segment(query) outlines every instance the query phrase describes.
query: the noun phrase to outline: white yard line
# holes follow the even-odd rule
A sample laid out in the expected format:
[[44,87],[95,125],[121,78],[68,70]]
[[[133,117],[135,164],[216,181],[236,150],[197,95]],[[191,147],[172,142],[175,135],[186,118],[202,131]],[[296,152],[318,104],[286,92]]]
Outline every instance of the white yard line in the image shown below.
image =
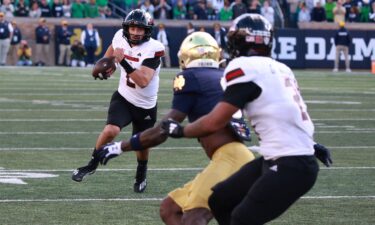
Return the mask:
[[321,100],[306,100],[305,102],[308,104],[329,104],[346,105],[357,105],[362,104],[361,102],[347,101],[337,101]]
[[[71,151],[88,150],[88,148],[64,147],[47,147],[49,148],[43,147],[29,147],[25,148],[17,147],[2,147],[4,148],[0,148],[0,151]],[[185,149],[190,149],[194,150],[197,149],[201,149],[201,147],[197,147],[193,146],[189,147],[190,146],[173,146],[171,147],[154,147],[151,149],[158,150],[164,150]],[[328,148],[333,149],[375,149],[375,146],[327,146]],[[253,146],[249,146],[250,149]]]
[[[29,119],[19,118],[15,118],[13,119],[0,119],[0,122],[56,122],[78,122],[76,121],[82,122],[101,121],[103,121],[103,119],[78,119],[74,118],[56,119]],[[375,118],[325,118],[323,119],[313,119],[313,121],[375,121]]]
[[[93,109],[50,109],[52,108],[45,109],[41,109],[21,108],[23,109],[17,108],[5,108],[1,109],[0,107],[0,112],[42,112],[69,111],[75,112],[78,111],[91,111],[95,112],[96,111],[106,111],[107,107],[102,106],[104,107]],[[336,108],[338,109],[309,109],[309,113],[310,111],[321,112],[374,112],[375,110],[375,109],[340,109]],[[103,103],[107,104],[110,100],[66,100],[62,102],[69,103],[77,102],[80,103]],[[162,102],[169,103],[172,101],[166,100],[158,100],[158,102]],[[27,102],[31,102],[29,101],[24,101]]]
[[373,195],[369,195],[371,196],[305,196],[301,198],[303,199],[375,199],[375,196]]
[[[122,202],[147,201],[145,202],[154,201],[162,201],[163,197],[155,197],[153,198],[83,198],[61,199],[2,199],[1,198],[0,203],[13,203],[40,202],[99,202],[103,201],[118,202]],[[305,196],[301,198],[307,200],[322,199],[330,200],[333,199],[375,199],[375,196],[370,195],[368,196]]]
[[[75,169],[36,169],[16,170],[10,170],[0,169],[0,172],[71,172]],[[203,169],[204,168],[148,168],[148,171],[199,171]],[[130,171],[135,171],[135,167],[134,169],[97,169],[97,171],[108,172]]]
[[[36,96],[70,96],[74,95],[75,96],[92,96],[95,94],[91,93],[76,93],[72,92],[70,93],[32,93],[29,95]],[[23,93],[10,93],[11,96],[25,96],[25,94]],[[171,94],[169,93],[159,93],[158,96],[171,96]],[[115,89],[111,90],[114,91]],[[4,95],[6,94],[4,93],[3,93]]]
[[375,118],[324,118],[322,119],[313,119],[313,121],[375,121]]
[[[11,170],[0,168],[0,172],[52,172],[71,172],[75,169],[31,169],[15,170]],[[331,167],[329,168],[321,166],[320,170],[371,170],[375,169],[375,166],[351,167]],[[204,168],[197,167],[195,168],[150,168],[147,170],[152,171],[200,171]],[[97,169],[97,171],[104,172],[112,172],[131,171],[135,171],[135,167],[134,169],[129,169],[131,168],[125,169]]]
[[88,122],[99,121],[103,122],[105,120],[103,119],[78,119],[68,118],[66,119],[0,119],[0,122]]
[[[30,151],[28,150],[35,151],[68,151],[89,150],[88,148],[77,148],[59,147],[47,147],[49,148],[41,147],[37,147],[33,148],[0,148],[0,151]],[[201,149],[201,147],[184,147],[178,146],[180,147],[175,146],[177,147],[154,147],[151,149],[160,150],[164,150],[183,149]],[[375,146],[374,147],[375,149]]]
[[[87,134],[97,134],[102,133],[99,131],[95,132],[86,132],[82,131],[82,132],[77,131],[61,132],[48,132],[41,131],[43,132],[0,132],[0,135],[70,135]],[[127,134],[128,134],[132,133],[130,131],[128,132],[121,132]]]
[[[98,134],[102,132],[100,131],[55,131],[57,132],[49,131],[25,131],[19,132],[15,131],[17,132],[0,132],[0,135],[79,135],[94,134]],[[355,133],[353,134],[360,133],[375,133],[375,128],[363,128],[365,129],[357,128],[351,128],[353,129],[349,129],[338,131],[339,130],[329,131],[317,131],[314,133],[322,133],[326,134],[329,133],[333,134],[342,133]],[[132,132],[128,131],[124,131],[121,133],[125,134],[129,134]],[[327,127],[330,128],[334,128],[335,126],[331,127]],[[336,126],[340,129],[342,127]],[[327,128],[325,127],[321,126],[323,127],[321,128]]]

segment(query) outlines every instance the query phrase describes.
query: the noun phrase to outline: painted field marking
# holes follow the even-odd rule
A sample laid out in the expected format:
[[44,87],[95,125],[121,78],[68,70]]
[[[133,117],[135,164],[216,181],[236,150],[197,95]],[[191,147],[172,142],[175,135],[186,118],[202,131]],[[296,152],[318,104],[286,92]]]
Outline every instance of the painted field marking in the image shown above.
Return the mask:
[[[25,169],[21,170],[0,170],[0,172],[4,172],[3,171],[15,173],[20,172],[25,172],[23,173],[30,172],[71,172],[75,169]],[[375,166],[371,166],[353,167],[330,167],[328,168],[323,166],[319,169],[324,170],[371,170],[375,169]],[[200,171],[204,169],[204,168],[197,167],[195,168],[150,168],[147,170],[152,171]],[[126,168],[122,168],[124,169],[98,169],[95,171],[104,172],[115,172],[130,171],[134,171],[137,169]]]
[[31,172],[27,172],[23,171],[23,172],[18,171],[0,170],[0,183],[15,184],[28,184],[22,179],[41,178],[47,178],[58,177],[59,175],[43,173]]
[[[89,198],[57,199],[2,199],[1,198],[0,203],[15,203],[19,202],[23,203],[28,202],[99,202],[103,201],[116,202],[121,201],[121,202],[148,201],[162,201],[164,197],[156,197],[154,198]],[[375,196],[371,195],[367,196],[305,196],[300,198],[303,199],[310,200],[319,199],[323,199],[327,200],[336,199],[375,199]]]
[[[58,112],[62,111],[67,112],[74,112],[89,111],[93,112],[100,111],[107,111],[107,107],[105,106],[96,106],[96,108],[88,109],[56,109],[50,108],[46,109],[42,109],[22,108],[23,109],[15,108],[5,108],[1,109],[0,107],[0,112],[54,112],[58,111]],[[314,111],[315,112],[374,112],[375,110],[375,109],[342,109],[336,108],[338,109],[311,109],[307,110],[310,112]],[[95,101],[91,101],[91,103],[101,103],[105,104],[109,102],[106,100],[101,101],[97,100],[98,101],[93,100]],[[172,101],[168,100],[158,100],[158,102],[163,103],[169,103]],[[84,103],[87,102],[83,100],[81,101],[65,101],[66,103],[73,102],[80,102]]]
[[[71,151],[88,150],[88,148],[84,148],[70,147],[72,148],[66,147],[47,147],[49,148],[43,147],[37,147],[29,148],[31,147],[26,148],[12,147],[2,147],[4,148],[0,148],[0,151]],[[201,147],[195,146],[190,146],[192,147],[186,146],[174,146],[172,147],[153,147],[152,149],[159,150],[163,150],[184,149],[191,149],[193,150],[198,149],[202,149]],[[326,146],[327,148],[334,149],[375,149],[375,146]],[[253,150],[257,149],[257,146],[248,146],[248,148]]]
[[[15,131],[17,132],[0,132],[0,135],[78,135],[95,134],[99,134],[102,132],[100,131],[23,131],[19,132]],[[333,134],[342,133],[373,133],[375,132],[375,128],[351,128],[353,129],[339,130],[341,131],[336,130],[332,131],[315,131],[315,133]],[[127,131],[123,131],[120,133],[125,134],[130,134],[133,132]],[[333,127],[328,127],[331,128],[339,128],[339,126],[331,126]],[[323,127],[321,128],[325,128],[327,127]]]
[[[98,121],[102,121],[105,119],[78,119],[74,118],[56,119],[32,119],[18,118],[14,118],[12,119],[0,119],[0,122],[55,122],[53,121],[60,122],[87,122]],[[375,121],[375,118],[326,118],[324,119],[313,119],[313,121]]]

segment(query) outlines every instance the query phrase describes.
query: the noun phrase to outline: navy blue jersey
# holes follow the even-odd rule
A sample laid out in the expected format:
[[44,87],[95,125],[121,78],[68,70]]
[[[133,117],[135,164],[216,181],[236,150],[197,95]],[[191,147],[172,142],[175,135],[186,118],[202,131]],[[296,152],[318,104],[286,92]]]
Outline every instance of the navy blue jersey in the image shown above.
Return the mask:
[[174,82],[174,95],[172,104],[172,108],[188,115],[189,122],[193,122],[204,115],[208,114],[214,107],[222,98],[223,92],[220,82],[223,75],[223,70],[218,69],[214,68],[189,68],[176,75]]

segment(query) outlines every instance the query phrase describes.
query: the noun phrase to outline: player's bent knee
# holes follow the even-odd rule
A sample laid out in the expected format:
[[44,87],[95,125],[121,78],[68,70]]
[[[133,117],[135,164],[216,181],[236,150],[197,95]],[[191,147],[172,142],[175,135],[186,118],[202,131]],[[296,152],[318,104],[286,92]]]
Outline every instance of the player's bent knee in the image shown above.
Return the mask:
[[106,137],[110,137],[115,138],[120,132],[121,131],[119,127],[114,125],[106,125],[103,131],[103,132]]
[[182,215],[182,210],[169,196],[162,201],[160,206],[159,213],[161,218],[164,222],[169,220],[173,217],[178,215]]

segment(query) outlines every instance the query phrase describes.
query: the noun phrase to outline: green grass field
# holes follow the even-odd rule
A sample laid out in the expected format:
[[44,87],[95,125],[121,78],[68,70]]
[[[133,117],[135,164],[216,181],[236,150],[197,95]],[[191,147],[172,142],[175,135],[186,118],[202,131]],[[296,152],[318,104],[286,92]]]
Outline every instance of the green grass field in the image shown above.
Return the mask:
[[[73,169],[87,163],[97,137],[105,122],[107,107],[112,93],[117,87],[119,74],[106,81],[92,80],[89,69],[53,68],[11,68],[1,67],[0,73],[0,225],[74,225],[158,225],[162,223],[159,217],[159,203],[168,192],[190,180],[208,161],[195,140],[170,140],[154,149],[151,153],[149,162],[148,187],[144,194],[135,194],[132,190],[136,164],[135,153],[127,153],[111,161],[108,166],[100,168],[96,173],[80,183],[73,182],[70,177]],[[335,165],[329,169],[322,166],[318,180],[315,187],[279,218],[269,224],[301,225],[334,224],[375,225],[374,208],[375,204],[375,74],[354,72],[350,74],[321,71],[306,70],[296,72],[300,87],[316,129],[315,139],[332,150]],[[177,71],[162,70],[159,97],[159,118],[169,109],[172,92],[172,79]],[[125,129],[119,138],[128,138],[130,129]],[[248,145],[256,145],[256,141]],[[210,225],[216,224],[213,220]]]

